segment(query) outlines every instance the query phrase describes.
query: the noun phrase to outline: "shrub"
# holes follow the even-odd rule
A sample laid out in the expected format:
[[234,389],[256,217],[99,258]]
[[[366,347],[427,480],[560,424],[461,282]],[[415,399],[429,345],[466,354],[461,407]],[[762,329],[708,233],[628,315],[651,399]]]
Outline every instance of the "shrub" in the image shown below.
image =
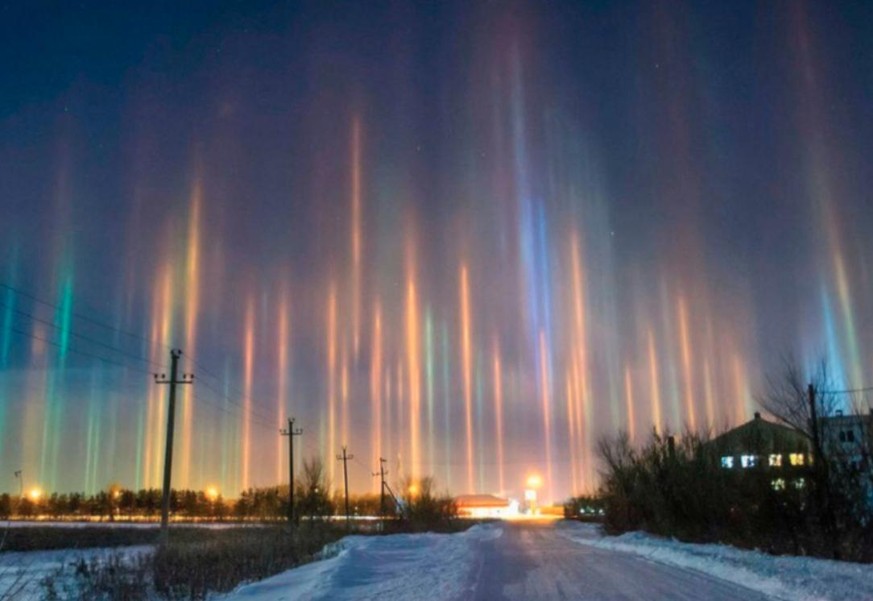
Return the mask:
[[[653,432],[650,441],[639,448],[633,448],[625,434],[599,442],[599,452],[605,466],[601,495],[605,510],[604,528],[610,535],[637,529],[689,541],[706,542],[725,542],[744,547],[759,548],[770,552],[831,556],[834,545],[840,548],[842,557],[863,561],[873,560],[871,524],[861,519],[862,509],[838,511],[838,541],[827,536],[811,499],[815,498],[814,481],[809,481],[804,489],[790,486],[783,490],[774,490],[771,481],[773,475],[766,470],[727,470],[721,468],[719,460],[722,453],[715,443],[697,434],[686,432],[677,443],[674,436]],[[833,507],[843,508],[847,506],[836,493],[832,486],[830,500]]]
[[409,532],[453,530],[458,514],[457,507],[453,498],[447,494],[438,495],[435,491],[435,480],[431,477],[425,477],[418,480],[407,479],[402,486],[406,496],[400,501],[400,514],[404,523],[399,526]]
[[131,601],[154,598],[175,599],[205,599],[210,593],[230,591],[241,583],[267,577],[311,560],[329,543],[339,539],[343,532],[329,524],[313,523],[289,531],[278,527],[242,528],[211,530],[192,528],[173,529],[167,546],[156,547],[153,553],[130,555],[123,552],[113,553],[106,558],[82,561],[66,566],[42,581],[43,595],[46,599],[68,598]]

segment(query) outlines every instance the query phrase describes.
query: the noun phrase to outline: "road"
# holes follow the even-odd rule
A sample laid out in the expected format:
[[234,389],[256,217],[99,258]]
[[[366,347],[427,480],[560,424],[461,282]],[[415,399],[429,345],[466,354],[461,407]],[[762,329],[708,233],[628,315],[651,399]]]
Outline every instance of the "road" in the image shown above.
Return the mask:
[[748,589],[697,572],[664,565],[623,553],[596,549],[575,543],[561,535],[555,522],[513,522],[504,524],[502,537],[481,542],[481,560],[470,598],[477,601],[552,600],[696,600],[723,601],[734,600],[755,601],[769,598]]
[[609,601],[659,600],[760,601],[769,599],[759,593],[695,571],[648,561],[636,555],[596,548],[567,539],[567,534],[599,536],[594,529],[577,528],[576,524],[518,521],[477,526],[457,535],[401,534],[388,536],[348,537],[342,545],[345,550],[332,558],[314,562],[239,589],[227,599],[254,601],[398,601],[417,600],[440,601],[588,600]]

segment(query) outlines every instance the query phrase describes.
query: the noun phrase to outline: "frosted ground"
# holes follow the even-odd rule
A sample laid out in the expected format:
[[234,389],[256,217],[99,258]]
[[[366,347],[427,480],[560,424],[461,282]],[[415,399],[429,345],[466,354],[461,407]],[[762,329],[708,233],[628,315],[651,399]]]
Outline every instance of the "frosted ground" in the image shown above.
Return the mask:
[[[798,557],[777,557],[720,545],[687,544],[637,533],[605,538],[594,525],[562,522],[538,523],[519,522],[479,525],[459,534],[404,534],[378,537],[350,536],[324,550],[327,558],[239,588],[231,594],[212,597],[223,601],[252,600],[394,600],[417,599],[439,600],[592,599],[669,599],[822,601],[873,600],[873,570],[870,566]],[[151,551],[149,546],[123,548],[0,553],[0,600],[15,590],[14,600],[40,599],[40,579],[79,559],[101,558],[119,552],[129,557]]]

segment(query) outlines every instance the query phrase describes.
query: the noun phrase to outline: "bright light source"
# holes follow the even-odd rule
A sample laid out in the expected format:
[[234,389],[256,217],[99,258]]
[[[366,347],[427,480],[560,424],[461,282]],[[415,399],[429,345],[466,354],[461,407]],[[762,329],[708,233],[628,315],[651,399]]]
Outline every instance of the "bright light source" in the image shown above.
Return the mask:
[[206,494],[207,498],[211,501],[215,501],[219,496],[219,492],[217,488],[213,486],[211,486],[206,489]]
[[526,482],[529,489],[538,489],[542,487],[543,483],[542,479],[538,474],[533,474],[528,477]]
[[35,502],[41,498],[43,493],[41,489],[37,487],[33,487],[28,493],[31,500]]
[[417,484],[413,483],[408,488],[408,492],[410,496],[416,496],[419,492],[419,488]]

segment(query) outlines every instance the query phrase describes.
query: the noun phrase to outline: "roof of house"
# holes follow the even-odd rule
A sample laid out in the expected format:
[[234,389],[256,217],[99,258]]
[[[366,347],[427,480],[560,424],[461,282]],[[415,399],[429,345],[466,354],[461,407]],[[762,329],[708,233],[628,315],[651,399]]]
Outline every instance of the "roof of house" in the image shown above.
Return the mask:
[[756,413],[754,418],[748,422],[730,430],[713,439],[710,444],[714,445],[723,453],[761,453],[809,451],[809,442],[804,434],[793,428],[763,419],[760,413]]
[[466,508],[483,507],[507,507],[511,503],[506,499],[490,494],[474,494],[470,495],[460,495],[454,499],[458,507]]

